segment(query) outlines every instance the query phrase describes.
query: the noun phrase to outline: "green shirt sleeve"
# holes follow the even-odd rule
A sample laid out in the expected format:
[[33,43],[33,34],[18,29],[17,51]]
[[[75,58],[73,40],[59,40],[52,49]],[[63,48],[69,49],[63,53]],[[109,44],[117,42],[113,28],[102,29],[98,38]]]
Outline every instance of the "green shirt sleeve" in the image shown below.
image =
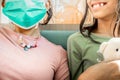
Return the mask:
[[[68,51],[67,49],[68,53],[69,67],[70,72],[71,80],[77,80],[78,76],[83,72],[83,68],[82,57],[82,52],[83,48],[84,47],[80,46],[85,44],[81,42],[79,38],[82,36],[78,35],[75,35],[79,33],[74,33],[76,34],[71,35],[68,40],[68,46],[67,44]],[[79,45],[80,44],[82,45]]]

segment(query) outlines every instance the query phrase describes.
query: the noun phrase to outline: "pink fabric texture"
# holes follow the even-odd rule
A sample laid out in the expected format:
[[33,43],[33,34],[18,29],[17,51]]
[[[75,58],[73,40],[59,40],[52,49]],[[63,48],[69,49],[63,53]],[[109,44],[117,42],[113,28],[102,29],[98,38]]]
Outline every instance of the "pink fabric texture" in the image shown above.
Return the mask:
[[[0,80],[69,80],[69,74],[67,62],[67,58],[66,51],[60,46],[54,44],[48,41],[48,40],[41,36],[38,40],[37,38],[37,46],[36,48],[32,48],[27,51],[26,51],[20,46],[19,46],[17,42],[19,34],[7,28],[0,28]],[[23,35],[24,36],[22,37],[30,42],[34,41],[33,40],[33,38],[29,36]]]

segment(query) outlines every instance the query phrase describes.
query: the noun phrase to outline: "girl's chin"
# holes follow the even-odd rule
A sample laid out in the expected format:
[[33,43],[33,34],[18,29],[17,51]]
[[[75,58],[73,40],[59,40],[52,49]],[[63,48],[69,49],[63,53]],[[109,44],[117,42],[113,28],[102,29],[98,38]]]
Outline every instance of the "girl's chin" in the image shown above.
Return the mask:
[[98,14],[100,13],[96,14],[93,14],[93,17],[97,19],[100,19],[106,17],[102,14]]

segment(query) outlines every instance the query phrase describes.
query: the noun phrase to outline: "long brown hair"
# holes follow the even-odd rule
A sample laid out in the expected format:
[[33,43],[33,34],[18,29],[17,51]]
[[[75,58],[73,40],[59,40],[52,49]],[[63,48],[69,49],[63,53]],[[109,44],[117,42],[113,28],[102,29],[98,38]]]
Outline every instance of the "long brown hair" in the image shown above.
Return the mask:
[[3,8],[5,4],[5,0],[2,0],[2,3],[1,4]]

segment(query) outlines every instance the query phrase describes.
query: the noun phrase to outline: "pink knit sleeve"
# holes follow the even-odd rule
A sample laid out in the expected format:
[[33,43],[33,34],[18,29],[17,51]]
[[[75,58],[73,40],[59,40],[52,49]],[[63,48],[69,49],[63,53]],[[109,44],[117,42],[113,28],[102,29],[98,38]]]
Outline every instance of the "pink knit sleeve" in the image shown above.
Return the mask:
[[56,71],[55,75],[54,79],[55,77],[55,80],[69,80],[69,74],[68,65],[67,54],[65,50],[61,48],[60,55],[60,62]]

